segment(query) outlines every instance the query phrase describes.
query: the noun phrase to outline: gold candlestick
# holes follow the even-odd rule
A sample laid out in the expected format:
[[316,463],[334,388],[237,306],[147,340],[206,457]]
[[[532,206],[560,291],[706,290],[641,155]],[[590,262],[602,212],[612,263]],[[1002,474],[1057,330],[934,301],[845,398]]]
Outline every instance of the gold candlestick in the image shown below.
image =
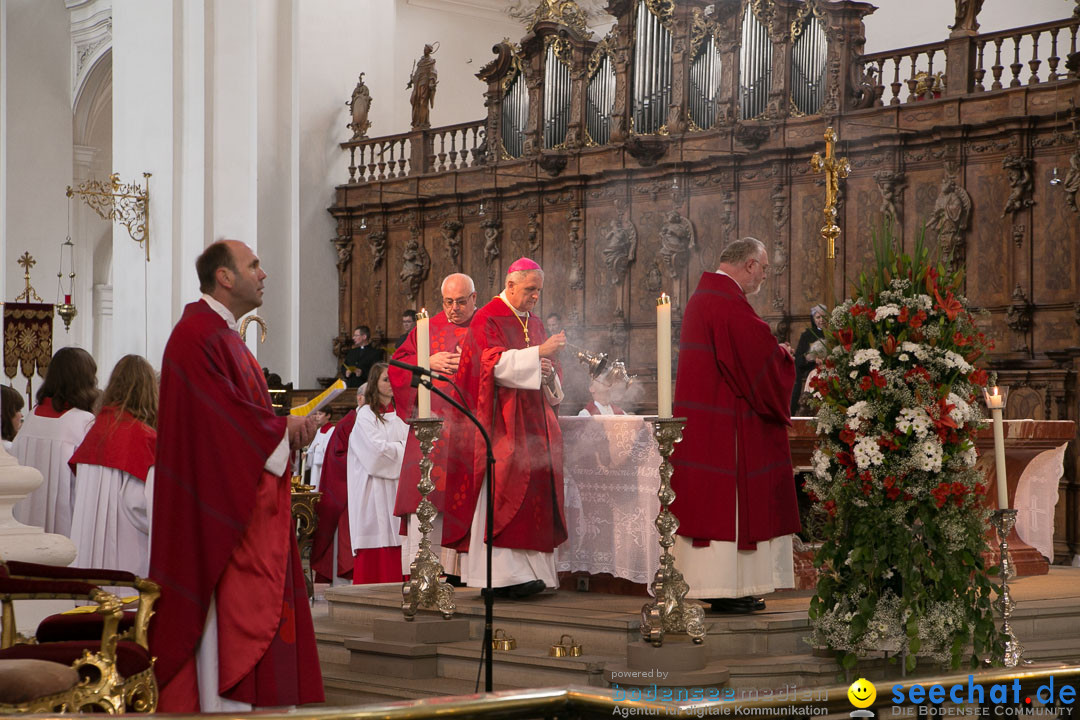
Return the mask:
[[679,525],[678,519],[670,512],[669,507],[676,497],[670,482],[674,470],[669,460],[675,444],[681,441],[685,418],[656,417],[651,419],[662,460],[660,466],[660,487],[658,493],[661,507],[655,523],[660,535],[661,554],[659,567],[652,583],[654,602],[642,606],[642,623],[640,629],[643,639],[658,647],[662,645],[665,632],[687,633],[696,645],[702,643],[706,634],[703,608],[696,604],[684,602],[690,588],[676,567],[674,557],[670,550],[674,543],[674,534]]
[[453,588],[442,577],[444,571],[439,560],[431,550],[430,534],[437,511],[433,503],[427,497],[435,488],[431,478],[432,461],[431,456],[434,445],[440,434],[443,422],[439,417],[413,418],[408,421],[413,428],[420,446],[421,452],[419,490],[422,496],[416,512],[422,535],[418,552],[410,567],[410,579],[402,585],[402,611],[407,622],[413,620],[419,608],[438,610],[446,620],[452,618],[456,609],[453,599]]
[[836,240],[840,234],[840,228],[836,225],[837,211],[836,206],[839,189],[839,180],[847,177],[850,171],[850,165],[847,159],[834,157],[834,143],[838,139],[834,129],[830,126],[825,130],[826,152],[824,159],[818,152],[812,156],[810,163],[814,172],[825,172],[826,200],[823,212],[825,222],[820,231],[826,246],[825,273],[825,297],[827,309],[831,311],[834,305],[833,273],[834,269]]

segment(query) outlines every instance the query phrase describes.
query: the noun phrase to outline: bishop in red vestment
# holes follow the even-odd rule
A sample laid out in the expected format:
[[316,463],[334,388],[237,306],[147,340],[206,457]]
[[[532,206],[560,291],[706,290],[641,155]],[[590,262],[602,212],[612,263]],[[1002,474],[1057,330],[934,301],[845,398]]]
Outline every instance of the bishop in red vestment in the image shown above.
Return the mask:
[[161,694],[159,711],[193,713],[322,702],[323,691],[311,617],[290,509],[289,450],[305,446],[315,433],[309,418],[275,417],[263,372],[237,332],[237,317],[261,305],[264,273],[251,249],[238,241],[220,241],[209,246],[196,262],[203,298],[187,306],[166,347],[163,357],[149,576],[163,587],[149,641]]
[[[458,370],[462,346],[476,308],[476,293],[473,280],[466,274],[454,273],[444,278],[441,287],[443,311],[433,316],[429,323],[429,356],[431,369],[452,379]],[[462,475],[464,471],[460,458],[447,451],[451,444],[451,436],[460,425],[470,421],[439,396],[432,393],[431,402],[432,414],[444,420],[440,437],[433,448],[431,477],[436,489],[427,496],[440,514],[436,518],[431,536],[432,552],[440,558],[447,573],[458,576],[457,559],[453,551],[441,547],[442,538],[445,479],[448,474]],[[416,435],[410,431],[397,488],[395,514],[403,519],[403,535],[407,535],[408,541],[402,554],[403,574],[409,574],[410,564],[418,552],[421,535],[415,514],[421,498],[417,485],[420,477],[419,463],[422,457]],[[405,421],[416,414],[416,389],[411,386],[412,375],[408,371],[392,366],[389,371],[397,413]],[[416,329],[412,328],[404,342],[393,355],[393,359],[415,365],[417,361]],[[448,382],[436,381],[436,387],[461,402]]]
[[[554,359],[565,344],[563,332],[548,338],[540,318],[532,313],[543,286],[543,272],[535,262],[522,258],[511,265],[504,291],[475,313],[463,346],[458,377],[471,408],[492,436],[496,463],[492,480],[494,504],[492,583],[510,597],[523,597],[557,585],[553,550],[568,537],[563,509],[562,438],[554,407],[562,400],[562,389]],[[467,469],[464,475],[447,477],[443,544],[469,553],[462,563],[462,578],[472,588],[486,585],[485,535],[486,501],[483,493],[486,455],[482,438],[476,433],[457,433],[454,445]]]
[[[320,482],[321,500],[316,504],[317,524],[313,537],[310,564],[320,582],[329,582],[335,585],[350,585],[353,572],[353,559],[348,512],[347,461],[349,442],[356,418],[357,409],[353,408],[336,425],[325,452]],[[357,406],[362,402],[362,392],[356,392]]]
[[768,266],[767,251],[757,239],[745,238],[730,244],[721,255],[719,272],[705,272],[686,307],[681,332],[673,415],[687,418],[682,441],[674,447],[672,486],[677,495],[671,509],[680,522],[674,549],[677,565],[691,585],[690,597],[714,599],[714,609],[741,612],[764,608],[764,602],[754,597],[793,584],[791,535],[801,528],[786,428],[790,424],[789,407],[795,372],[790,348],[780,345],[746,299],[762,286]]

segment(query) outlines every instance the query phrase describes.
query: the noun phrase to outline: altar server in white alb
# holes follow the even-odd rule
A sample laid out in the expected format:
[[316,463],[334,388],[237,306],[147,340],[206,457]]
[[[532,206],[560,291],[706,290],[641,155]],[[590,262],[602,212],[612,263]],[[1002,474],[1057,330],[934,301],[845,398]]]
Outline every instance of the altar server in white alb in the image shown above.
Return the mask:
[[326,408],[312,412],[312,417],[318,430],[306,451],[306,463],[310,471],[310,477],[308,483],[319,490],[320,486],[321,476],[326,450],[334,429],[334,423],[330,421],[332,414],[330,408]]
[[356,420],[349,440],[348,465],[348,499],[351,541],[354,552],[353,584],[400,582],[402,578],[400,519],[394,515],[395,501],[409,427],[394,411],[392,389],[386,363],[375,363],[369,373],[364,405],[357,411]]
[[77,548],[76,566],[126,570],[140,576],[147,576],[149,557],[149,528],[156,444],[156,426],[158,403],[158,377],[152,366],[140,355],[127,355],[116,364],[102,399],[102,407],[91,429],[69,462],[76,475],[74,509],[71,537]]
[[68,463],[74,451],[82,441],[94,420],[92,412],[98,398],[96,364],[90,354],[80,348],[66,347],[57,351],[51,359],[45,378],[36,395],[37,405],[25,418],[12,446],[12,453],[20,464],[37,469],[44,477],[44,482],[14,507],[14,518],[24,524],[43,527],[46,532],[70,536],[74,495],[74,478]]

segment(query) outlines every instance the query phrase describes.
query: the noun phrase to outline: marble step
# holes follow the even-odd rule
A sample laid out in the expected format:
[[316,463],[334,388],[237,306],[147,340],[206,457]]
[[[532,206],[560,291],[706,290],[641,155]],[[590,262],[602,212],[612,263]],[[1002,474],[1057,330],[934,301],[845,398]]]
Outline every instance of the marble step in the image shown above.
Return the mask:
[[[432,678],[411,680],[389,675],[369,674],[358,674],[346,667],[333,664],[323,667],[324,686],[327,706],[353,706],[365,704],[469,695],[475,692],[475,677],[469,680],[446,678]],[[496,685],[492,688],[496,691],[516,689],[516,686]]]
[[[623,658],[617,656],[588,653],[578,657],[553,658],[548,655],[548,649],[527,648],[520,646],[511,651],[494,651],[493,675],[494,683],[522,688],[545,687],[560,687],[574,684],[598,687],[608,687],[602,676],[605,666],[624,662]],[[440,677],[462,679],[475,678],[480,667],[480,650],[478,641],[462,642],[439,645],[438,664]]]

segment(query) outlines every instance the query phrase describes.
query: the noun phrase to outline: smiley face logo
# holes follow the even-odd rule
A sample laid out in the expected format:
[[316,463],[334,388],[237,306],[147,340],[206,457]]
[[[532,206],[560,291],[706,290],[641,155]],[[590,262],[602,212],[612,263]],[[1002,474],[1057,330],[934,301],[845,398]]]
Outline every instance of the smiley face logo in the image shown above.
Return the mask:
[[872,683],[864,678],[859,678],[849,687],[847,695],[851,704],[857,708],[866,708],[873,704],[876,698],[876,688]]

